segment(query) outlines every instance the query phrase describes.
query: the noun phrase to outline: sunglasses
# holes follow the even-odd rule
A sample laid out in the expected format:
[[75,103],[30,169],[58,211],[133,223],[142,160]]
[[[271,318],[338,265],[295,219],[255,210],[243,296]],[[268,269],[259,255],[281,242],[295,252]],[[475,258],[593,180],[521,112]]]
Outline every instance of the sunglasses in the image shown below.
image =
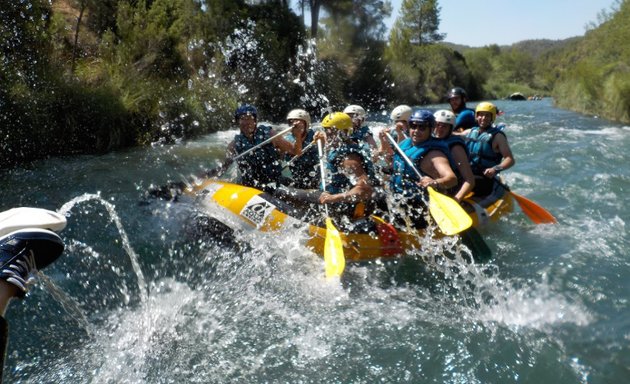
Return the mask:
[[409,125],[409,129],[418,129],[422,131],[427,130],[425,129],[429,129],[432,127],[428,124],[424,123],[421,124],[417,123],[410,123]]

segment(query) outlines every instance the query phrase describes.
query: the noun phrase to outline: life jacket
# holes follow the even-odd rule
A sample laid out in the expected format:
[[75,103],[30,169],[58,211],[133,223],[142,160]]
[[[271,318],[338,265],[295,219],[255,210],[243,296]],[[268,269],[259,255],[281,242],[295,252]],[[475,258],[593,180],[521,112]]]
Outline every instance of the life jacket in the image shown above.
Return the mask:
[[470,131],[467,136],[467,146],[469,154],[470,162],[473,173],[477,175],[481,175],[485,169],[490,168],[500,163],[503,157],[500,153],[494,152],[492,145],[493,139],[498,134],[506,135],[503,131],[504,126],[494,126],[482,133],[480,131],[478,125]]
[[378,185],[378,181],[375,175],[373,163],[363,147],[355,143],[344,143],[338,148],[333,149],[328,152],[326,168],[331,176],[331,181],[327,185],[327,192],[334,194],[349,190],[353,187],[353,183],[340,169],[341,164],[346,157],[351,154],[358,154],[361,158],[362,165],[368,177],[369,181],[372,185]]
[[[353,154],[357,154],[361,158],[361,162],[366,173],[369,181],[372,186],[377,186],[379,183],[374,170],[374,166],[370,157],[366,152],[365,148],[353,142],[344,142],[340,147],[333,149],[328,152],[326,166],[327,172],[331,177],[330,181],[326,186],[326,191],[332,194],[338,194],[349,190],[355,185],[354,181],[349,178],[341,171],[341,164],[348,155]],[[360,202],[356,203],[338,203],[334,210],[340,214],[355,218],[368,214],[374,209],[373,201],[366,204]]]
[[369,127],[369,126],[366,125],[354,131],[350,137],[350,138],[363,148],[370,149],[369,145],[366,140],[366,137],[374,136],[373,135]]
[[[292,177],[291,186],[302,189],[317,189],[320,187],[321,179],[321,173],[319,170],[319,160],[318,151],[316,146],[312,146],[293,161],[289,167]],[[312,130],[308,130],[304,143],[312,143],[315,132]]]
[[468,108],[464,108],[456,113],[456,118],[453,130],[457,130],[461,128],[464,129],[472,128],[476,125],[475,112],[473,109]]
[[[394,153],[393,174],[390,180],[390,186],[393,191],[406,197],[417,196],[419,188],[417,184],[419,177],[400,154]],[[418,171],[422,174],[420,164],[424,156],[432,150],[438,150],[448,157],[448,147],[444,141],[431,138],[417,145],[413,145],[411,138],[407,138],[399,144],[400,149],[404,152],[414,165]]]
[[459,171],[459,167],[453,156],[451,151],[455,146],[459,145],[463,147],[468,157],[468,151],[466,143],[461,136],[451,134],[450,136],[445,139],[442,139],[444,143],[448,146],[448,157],[449,163],[451,168],[455,174],[457,179],[457,185],[451,188],[446,191],[447,194],[452,195],[456,194],[459,190],[464,181],[462,176]]
[[[241,177],[241,184],[260,189],[264,189],[268,184],[278,182],[282,171],[278,153],[274,146],[271,142],[240,158],[237,162]],[[258,125],[254,133],[253,141],[251,141],[245,136],[239,133],[235,137],[235,149],[237,153],[242,153],[263,142],[268,139],[272,127],[263,125]]]

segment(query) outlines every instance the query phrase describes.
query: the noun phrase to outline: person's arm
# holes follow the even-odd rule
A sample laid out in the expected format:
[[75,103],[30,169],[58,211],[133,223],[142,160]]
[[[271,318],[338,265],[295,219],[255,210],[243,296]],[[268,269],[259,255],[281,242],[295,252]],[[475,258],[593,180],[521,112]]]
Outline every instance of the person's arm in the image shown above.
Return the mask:
[[443,153],[437,150],[432,150],[422,160],[420,169],[426,176],[422,177],[419,183],[420,186],[425,187],[431,186],[437,189],[453,188],[457,183],[457,178],[450,166],[448,159]]
[[228,144],[225,155],[224,163],[229,160],[230,162],[232,158],[237,155],[236,146],[236,144],[235,139]]
[[[285,139],[280,135],[271,141],[273,145],[283,153],[288,154],[295,156],[301,155],[302,151],[302,144],[303,140],[296,138],[295,142],[293,143]],[[268,136],[272,137],[278,133],[271,129]]]
[[376,152],[379,150],[378,147],[378,146],[372,134],[368,134],[365,136],[365,140],[368,144],[372,151],[372,152]]
[[365,201],[370,199],[374,190],[372,185],[370,184],[368,176],[363,167],[362,161],[360,156],[356,154],[349,154],[344,160],[341,165],[344,169],[344,173],[352,176],[357,182],[351,189],[345,192],[336,194],[332,194],[324,192],[320,197],[320,204]]
[[470,165],[466,150],[460,145],[456,145],[450,150],[454,160],[457,165],[459,173],[462,178],[462,184],[460,188],[453,198],[459,202],[463,200],[473,189],[475,185],[475,178]]
[[511,149],[509,146],[506,136],[503,134],[497,134],[494,138],[492,145],[494,151],[502,155],[502,159],[500,163],[494,167],[488,168],[484,170],[484,176],[489,178],[493,178],[497,175],[502,171],[510,168],[515,164],[515,160],[512,153]]
[[471,130],[472,129],[463,129],[459,128],[461,129],[457,131],[455,130],[453,130],[452,133],[454,135],[460,136],[465,139],[465,138]]

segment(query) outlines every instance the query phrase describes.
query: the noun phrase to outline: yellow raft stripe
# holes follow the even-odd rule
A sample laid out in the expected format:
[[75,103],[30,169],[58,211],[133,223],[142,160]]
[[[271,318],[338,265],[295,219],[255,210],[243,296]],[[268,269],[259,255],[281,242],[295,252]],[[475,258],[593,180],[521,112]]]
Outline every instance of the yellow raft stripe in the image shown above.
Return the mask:
[[[231,183],[208,179],[189,193],[203,196],[204,192],[219,205],[234,214],[252,227],[264,232],[271,232],[294,226],[298,227],[304,223],[280,211],[276,206],[259,196],[262,192],[253,188]],[[380,258],[396,256],[390,244],[385,244],[384,240],[379,238],[378,233],[368,234],[345,233],[341,232],[345,258],[350,261],[366,261]],[[326,228],[309,224],[306,245],[319,255],[323,257]],[[486,209],[491,221],[495,221],[504,214],[512,211],[513,205],[513,199],[508,193],[502,198]],[[423,233],[410,233],[399,231],[400,245],[405,253],[415,249],[421,249],[421,242],[423,238]],[[473,226],[482,225],[476,213],[472,211]]]

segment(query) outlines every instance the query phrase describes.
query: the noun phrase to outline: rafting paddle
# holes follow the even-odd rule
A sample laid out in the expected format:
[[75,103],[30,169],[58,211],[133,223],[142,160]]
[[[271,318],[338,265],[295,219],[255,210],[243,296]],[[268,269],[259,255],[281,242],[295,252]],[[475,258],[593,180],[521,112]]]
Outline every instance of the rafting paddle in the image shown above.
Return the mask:
[[[213,178],[220,177],[234,162],[259,148],[269,143],[273,140],[289,132],[293,128],[289,127],[247,150],[231,158],[227,158],[223,164],[210,170],[205,171],[199,178]],[[147,196],[151,196],[155,198],[159,198],[167,200],[175,200],[187,188],[188,188],[192,185],[188,182],[181,181],[177,182],[168,182],[166,185],[158,187],[153,186],[148,189]]]
[[210,178],[219,177],[237,160],[243,157],[265,145],[277,138],[284,135],[290,131],[293,127],[290,127],[274,135],[260,143],[245,151],[231,158],[227,158],[223,164],[211,170],[205,171],[205,176]]
[[557,221],[553,215],[545,209],[539,205],[532,201],[526,198],[511,191],[511,190],[508,186],[501,182],[499,178],[495,177],[495,180],[498,184],[512,195],[519,205],[521,209],[534,223],[539,224],[550,224],[557,223]]
[[[337,277],[341,276],[345,268],[345,259],[341,237],[339,232],[333,223],[329,215],[327,204],[324,204],[326,216],[326,234],[324,246],[324,256],[326,277]],[[320,168],[322,184],[322,188],[325,192],[326,188],[325,170],[322,144],[320,140],[317,140],[318,151],[320,159]]]
[[[472,223],[472,219],[459,203],[450,197],[440,193],[429,186],[427,189],[429,193],[429,212],[444,235],[455,235],[471,227]],[[394,140],[388,132],[385,132],[386,137],[404,160],[416,174],[418,178],[422,178],[422,176],[415,166]]]

